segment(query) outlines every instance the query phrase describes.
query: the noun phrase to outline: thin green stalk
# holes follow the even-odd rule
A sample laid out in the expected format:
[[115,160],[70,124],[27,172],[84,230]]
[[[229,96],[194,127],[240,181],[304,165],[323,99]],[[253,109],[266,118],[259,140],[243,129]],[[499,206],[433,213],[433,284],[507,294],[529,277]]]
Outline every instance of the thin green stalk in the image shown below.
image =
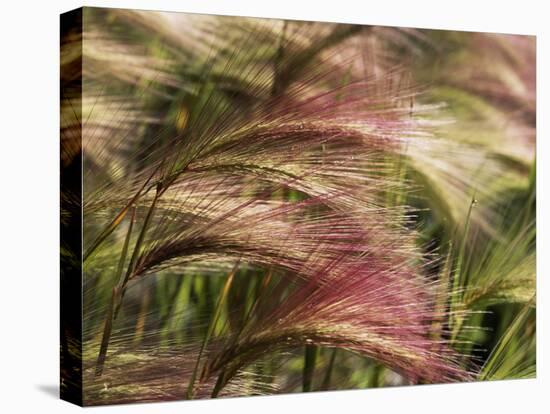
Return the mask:
[[148,212],[135,245],[131,259],[123,279],[121,279],[122,272],[128,249],[128,245],[133,223],[135,219],[135,207],[129,231],[127,234],[121,257],[117,271],[121,272],[116,276],[119,281],[113,292],[107,311],[106,320],[96,367],[96,375],[100,376],[102,372],[111,335],[113,321],[116,319],[122,303],[127,283],[133,271],[146,233],[157,201],[159,196],[159,186],[157,186],[157,191]]
[[171,294],[167,294],[168,298],[167,302],[169,306],[168,310],[162,315],[159,325],[162,327],[166,328],[174,311],[174,306],[173,306],[176,301],[176,299],[180,293],[181,288],[186,277],[183,275],[177,279],[175,288]]
[[332,351],[328,366],[322,383],[321,390],[329,390],[332,374],[334,367],[337,351],[335,347]]
[[129,242],[131,237],[133,226],[135,219],[136,209],[134,205],[132,209],[132,215],[121,253],[115,277],[115,280],[118,280],[117,284],[113,289],[111,298],[106,312],[104,329],[99,353],[96,365],[96,376],[101,376],[102,374],[112,328],[115,305],[120,298],[120,290],[122,282],[122,273],[128,250]]
[[219,393],[223,388],[224,387],[227,380],[226,375],[227,377],[227,372],[224,367],[219,375],[211,395],[211,398],[217,398],[217,397]]
[[447,303],[448,303],[451,272],[451,262],[453,250],[453,246],[452,241],[449,241],[448,250],[443,268],[441,272],[440,283],[436,298],[435,311],[435,317],[431,327],[431,336],[436,342],[441,339],[444,321],[444,317]]
[[[233,347],[237,342],[240,336],[258,305],[261,299],[267,291],[267,287],[272,277],[272,269],[270,269],[262,283],[257,290],[256,298],[254,302],[244,317],[243,322],[240,328],[233,337],[232,343]],[[211,398],[216,398],[221,390],[226,384],[228,379],[227,374],[225,367],[223,367],[219,375],[214,388],[211,395]]]
[[[231,346],[234,346],[237,342],[240,336],[247,324],[259,303],[261,298],[265,293],[272,276],[272,269],[270,269],[267,275],[264,279],[262,283],[257,289],[256,298],[254,302],[250,308],[249,308],[244,317],[240,328],[233,337]],[[219,393],[227,383],[228,378],[226,369],[223,367],[219,375],[211,395],[211,398],[217,398]]]
[[476,197],[475,199],[475,193],[471,200],[466,219],[465,226],[462,239],[456,266],[455,272],[454,287],[455,289],[462,285],[462,266],[464,259],[467,240],[471,221],[471,217],[472,211],[477,202]]
[[303,392],[310,392],[312,389],[314,370],[315,372],[315,366],[319,351],[318,347],[314,345],[305,345],[304,358],[303,381]]
[[454,342],[461,328],[463,321],[463,316],[458,316],[455,314],[459,307],[462,300],[462,294],[461,289],[463,286],[463,272],[462,270],[469,230],[470,227],[472,210],[477,203],[475,196],[477,192],[474,192],[467,215],[463,234],[453,278],[453,286],[451,300],[451,311],[450,316],[452,323],[452,341]]
[[195,381],[196,379],[202,355],[215,329],[224,303],[233,281],[235,275],[241,261],[238,261],[235,265],[232,271],[228,275],[217,302],[215,306],[215,309],[206,333],[203,339],[191,378],[188,387],[186,395],[187,400],[193,399]]
[[116,302],[118,295],[119,290],[115,286],[112,291],[112,295],[110,300],[108,306],[105,318],[105,323],[103,332],[102,336],[102,340],[98,357],[96,364],[96,369],[95,373],[96,377],[101,376],[103,371],[107,351],[113,323],[113,315],[114,303]]
[[160,187],[157,185],[157,191],[153,200],[150,206],[144,222],[134,248],[125,276],[121,284],[120,289],[120,293],[121,297],[115,309],[115,319],[121,306],[123,297],[125,292],[126,286],[134,271],[136,266],[137,260],[141,251],[141,248],[149,227],[158,199],[161,193]]

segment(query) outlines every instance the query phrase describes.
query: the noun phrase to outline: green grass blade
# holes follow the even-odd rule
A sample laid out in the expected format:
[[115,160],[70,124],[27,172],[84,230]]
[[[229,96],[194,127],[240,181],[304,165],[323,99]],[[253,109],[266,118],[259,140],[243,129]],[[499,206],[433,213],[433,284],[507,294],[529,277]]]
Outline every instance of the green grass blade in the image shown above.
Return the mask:
[[514,320],[510,326],[499,340],[486,362],[478,374],[478,380],[485,380],[489,379],[496,369],[500,361],[502,360],[507,347],[510,343],[513,337],[519,334],[520,330],[526,321],[530,311],[535,301],[535,297],[533,297],[530,302],[525,305]]
[[186,399],[193,399],[195,382],[202,355],[214,331],[221,313],[221,310],[232,284],[235,275],[241,262],[239,260],[235,265],[232,271],[228,275],[217,302],[215,306],[215,309],[206,333],[202,342],[192,375],[190,379],[186,395]]
[[303,383],[303,392],[308,392],[312,391],[313,379],[314,374],[315,370],[315,366],[319,351],[319,347],[312,345],[306,345],[304,353]]
[[328,390],[330,387],[331,380],[335,362],[337,352],[337,348],[334,348],[331,353],[331,354],[328,366],[322,383],[321,390]]

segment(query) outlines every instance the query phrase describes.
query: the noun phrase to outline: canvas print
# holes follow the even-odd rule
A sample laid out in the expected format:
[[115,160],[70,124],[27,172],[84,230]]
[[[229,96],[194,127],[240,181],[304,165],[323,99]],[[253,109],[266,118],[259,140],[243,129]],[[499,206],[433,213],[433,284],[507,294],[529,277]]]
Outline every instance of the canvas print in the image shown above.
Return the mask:
[[61,397],[81,405],[166,401],[528,378],[536,377],[536,136],[535,37],[521,35],[468,32],[86,7],[61,15]]

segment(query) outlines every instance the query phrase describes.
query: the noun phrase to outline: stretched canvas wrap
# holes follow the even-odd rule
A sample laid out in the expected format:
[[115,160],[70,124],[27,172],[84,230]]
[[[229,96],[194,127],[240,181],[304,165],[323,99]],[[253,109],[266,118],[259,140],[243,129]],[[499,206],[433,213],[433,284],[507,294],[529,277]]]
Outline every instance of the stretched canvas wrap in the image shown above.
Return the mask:
[[526,36],[85,7],[61,15],[61,397],[80,406],[289,393],[535,377],[535,273],[535,37]]

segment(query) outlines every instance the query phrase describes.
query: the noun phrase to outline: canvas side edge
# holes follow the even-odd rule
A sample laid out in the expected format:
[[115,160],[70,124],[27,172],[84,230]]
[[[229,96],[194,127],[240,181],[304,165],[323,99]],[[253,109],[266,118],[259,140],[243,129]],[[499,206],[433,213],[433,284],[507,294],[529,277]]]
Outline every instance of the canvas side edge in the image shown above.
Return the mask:
[[83,9],[81,8],[60,15],[60,210],[60,384],[60,398],[79,406],[83,406],[82,357],[82,123],[82,19]]

